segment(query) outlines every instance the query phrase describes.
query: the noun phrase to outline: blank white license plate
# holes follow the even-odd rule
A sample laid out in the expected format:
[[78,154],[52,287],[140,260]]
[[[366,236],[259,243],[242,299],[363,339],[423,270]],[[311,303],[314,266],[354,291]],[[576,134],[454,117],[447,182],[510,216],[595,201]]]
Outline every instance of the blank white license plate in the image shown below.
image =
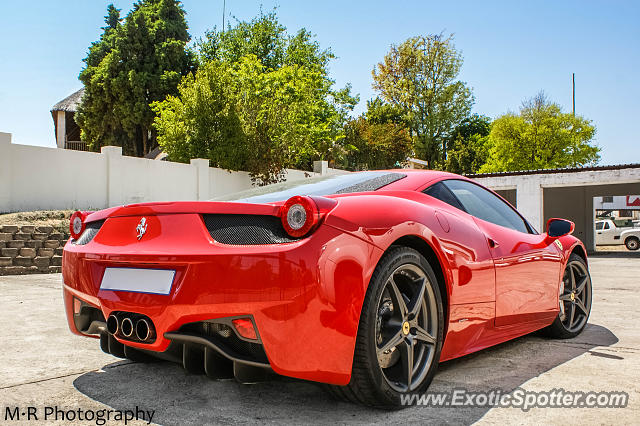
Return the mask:
[[175,274],[175,270],[151,269],[123,268],[106,268],[103,277],[100,288],[102,290],[107,290],[146,293],[169,295]]

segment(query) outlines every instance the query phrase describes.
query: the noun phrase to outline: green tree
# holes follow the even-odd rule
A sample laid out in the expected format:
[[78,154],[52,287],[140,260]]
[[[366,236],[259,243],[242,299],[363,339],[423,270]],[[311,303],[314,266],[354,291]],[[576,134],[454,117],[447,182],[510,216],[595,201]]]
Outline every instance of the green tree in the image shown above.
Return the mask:
[[445,169],[451,172],[461,174],[469,174],[478,172],[486,162],[488,158],[490,147],[490,140],[488,136],[491,128],[491,121],[488,117],[476,114],[474,114],[461,122],[454,130],[447,144],[448,151]]
[[478,173],[488,160],[491,147],[491,139],[487,136],[482,136],[478,134],[472,134],[469,138],[465,139],[460,138],[455,141],[449,152],[446,165],[446,170],[453,173],[464,174]]
[[80,75],[80,79],[84,84],[84,95],[76,113],[75,118],[82,131],[81,136],[83,140],[89,142],[90,147],[97,151],[100,146],[108,145],[126,146],[127,138],[117,118],[113,113],[113,106],[117,101],[116,91],[111,90],[109,82],[104,73],[104,67],[100,67],[103,61],[107,62],[106,58],[111,55],[115,46],[116,34],[121,25],[120,10],[109,4],[105,21],[106,25],[102,28],[103,32],[98,41],[91,43],[87,56],[84,60],[86,66]]
[[346,154],[343,161],[344,168],[352,171],[386,169],[396,168],[402,166],[410,155],[412,148],[412,141],[406,129],[402,126],[391,122],[379,123],[372,123],[362,116],[355,119],[349,120],[345,125],[345,136],[343,142]]
[[392,45],[390,50],[384,58],[373,70],[373,88],[379,91],[386,101],[400,108],[408,119],[410,132],[414,140],[416,156],[427,161],[430,168],[439,168],[444,166],[447,154],[447,143],[454,128],[469,115],[474,99],[471,91],[464,82],[457,79],[463,60],[459,51],[454,47],[452,35],[445,37],[440,34],[410,38],[398,46]]
[[360,117],[348,120],[345,125],[345,135],[340,144],[341,148],[340,156],[336,162],[346,169],[354,171],[361,170],[387,169],[399,167],[405,163],[412,153],[413,144],[407,128],[406,118],[400,109],[393,105],[386,103],[379,98],[376,98],[367,102],[367,111]]
[[492,145],[488,161],[479,171],[484,172],[511,171],[552,168],[571,167],[596,164],[599,159],[600,148],[592,144],[596,131],[591,121],[569,113],[563,113],[559,105],[552,102],[541,92],[532,99],[525,101],[521,107],[519,115],[508,113],[496,119],[493,123],[490,135]]
[[319,159],[333,159],[337,150],[336,142],[342,137],[343,125],[359,99],[351,93],[351,87],[348,83],[342,90],[333,88],[334,81],[330,79],[328,65],[334,57],[330,49],[322,49],[311,33],[303,27],[294,34],[288,34],[286,27],[279,22],[275,10],[268,13],[261,13],[250,21],[236,21],[234,25],[229,24],[222,32],[216,28],[207,32],[205,38],[197,43],[200,63],[216,61],[235,65],[248,55],[254,55],[264,67],[262,72],[269,72],[287,66],[299,67],[318,74],[322,78],[317,81],[317,91],[309,94],[319,106],[316,111],[317,116],[310,119],[321,122],[326,128],[325,138],[313,141],[311,149],[296,157],[293,167],[309,169],[313,161]]
[[[259,16],[248,22],[239,22],[222,32],[211,30],[204,39],[197,42],[200,66],[194,77],[185,78],[179,89],[179,95],[153,105],[158,117],[155,122],[160,144],[174,161],[187,161],[195,155],[210,159],[213,165],[233,170],[246,170],[261,183],[269,183],[281,179],[284,168],[293,167],[308,169],[314,159],[331,159],[339,149],[338,141],[343,137],[343,125],[358,99],[351,94],[350,86],[336,90],[328,73],[328,62],[333,56],[329,50],[322,50],[309,32],[303,29],[291,36],[278,21],[273,11]],[[220,135],[230,138],[235,142],[225,142]]]
[[377,124],[392,123],[404,127],[408,127],[408,120],[403,110],[397,106],[384,102],[381,98],[377,97],[376,98],[368,101],[367,102],[366,120],[371,124]]
[[155,123],[160,144],[172,160],[185,162],[194,157],[209,158],[214,166],[234,170],[246,170],[262,184],[275,182],[281,179],[284,169],[298,164],[301,159],[317,156],[318,145],[335,137],[333,126],[337,113],[328,102],[319,102],[317,93],[326,89],[326,82],[321,73],[296,65],[285,65],[276,70],[269,70],[253,55],[249,55],[232,64],[212,60],[201,66],[195,75],[185,78],[179,87],[179,96],[169,96],[165,101],[153,104],[157,115]]
[[99,40],[91,45],[88,56],[84,60],[86,65],[79,77],[86,89],[76,119],[82,131],[81,136],[95,151],[106,144],[122,145],[124,154],[142,156],[149,152],[157,145],[155,131],[151,128],[155,116],[149,104],[163,99],[170,94],[175,94],[180,79],[192,69],[193,55],[185,48],[189,38],[183,9],[180,2],[175,0],[140,0],[134,4],[133,8],[122,22],[118,11],[110,4],[103,34]]

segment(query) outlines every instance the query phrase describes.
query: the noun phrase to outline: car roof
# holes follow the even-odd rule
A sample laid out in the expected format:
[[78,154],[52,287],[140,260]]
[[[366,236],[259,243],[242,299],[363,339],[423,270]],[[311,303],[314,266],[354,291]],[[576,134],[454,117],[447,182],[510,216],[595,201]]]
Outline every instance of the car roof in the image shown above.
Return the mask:
[[455,174],[443,171],[415,169],[392,169],[388,170],[380,170],[384,172],[395,173],[401,173],[406,175],[406,177],[393,182],[379,189],[380,191],[387,190],[416,190],[421,189],[427,185],[428,183],[438,181],[447,178],[451,179],[451,178],[467,180],[465,177]]

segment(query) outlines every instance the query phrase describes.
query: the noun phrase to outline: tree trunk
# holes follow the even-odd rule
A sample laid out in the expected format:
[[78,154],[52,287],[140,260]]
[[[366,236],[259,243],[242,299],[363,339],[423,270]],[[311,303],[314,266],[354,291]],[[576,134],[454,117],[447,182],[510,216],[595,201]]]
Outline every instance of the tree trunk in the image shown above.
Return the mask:
[[150,152],[148,149],[148,130],[144,128],[142,128],[142,136],[143,148],[143,152],[141,156],[144,156]]

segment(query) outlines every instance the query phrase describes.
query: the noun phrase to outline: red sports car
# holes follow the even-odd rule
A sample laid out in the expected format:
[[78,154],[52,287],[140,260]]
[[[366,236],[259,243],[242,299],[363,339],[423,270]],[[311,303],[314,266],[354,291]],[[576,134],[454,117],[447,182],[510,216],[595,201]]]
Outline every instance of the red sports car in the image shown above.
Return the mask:
[[181,362],[189,372],[203,372],[212,377],[237,377],[240,381],[253,380],[258,373],[271,370],[277,374],[325,383],[335,396],[376,407],[398,406],[402,394],[424,391],[433,378],[439,362],[455,358],[540,329],[559,339],[576,336],[585,328],[590,311],[592,290],[584,245],[572,235],[573,223],[562,219],[550,219],[545,233],[539,233],[504,198],[464,177],[436,171],[389,170],[324,176],[258,188],[235,194],[227,200],[136,204],[89,213],[76,211],[71,220],[72,239],[65,245],[63,260],[64,299],[69,326],[74,333],[99,338],[103,351],[138,361],[151,355]]

